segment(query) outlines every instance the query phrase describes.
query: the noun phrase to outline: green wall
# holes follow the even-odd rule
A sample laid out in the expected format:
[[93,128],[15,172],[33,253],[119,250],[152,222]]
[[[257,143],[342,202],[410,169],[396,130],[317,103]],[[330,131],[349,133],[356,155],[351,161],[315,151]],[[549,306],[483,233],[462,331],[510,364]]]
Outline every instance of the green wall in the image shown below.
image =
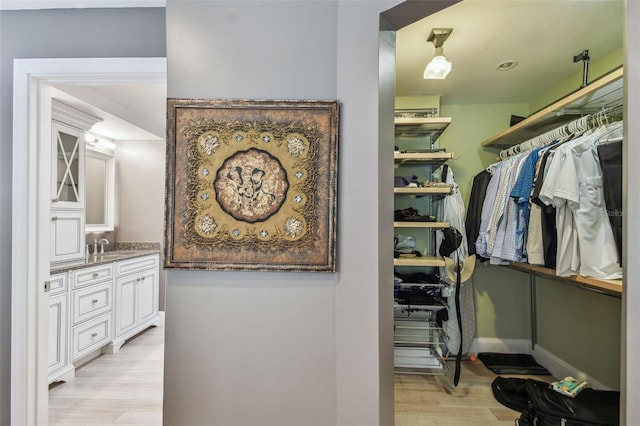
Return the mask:
[[465,205],[468,201],[473,177],[484,168],[498,160],[499,150],[488,150],[479,147],[481,142],[508,127],[511,115],[528,115],[528,104],[523,103],[519,104],[494,104],[472,105],[441,105],[441,116],[451,117],[452,122],[439,139],[439,146],[447,149],[447,151],[455,153],[455,160],[449,163],[453,171],[462,194]]
[[536,277],[538,344],[577,369],[588,374],[613,389],[620,389],[620,347],[621,300],[554,280]]
[[508,339],[531,339],[531,295],[529,274],[512,269],[477,262],[473,277],[476,308],[476,333],[478,337]]
[[[533,113],[549,105],[580,88],[582,81],[582,69],[580,66],[580,71],[575,74],[570,78],[560,82],[546,93],[544,93],[530,101],[530,113]],[[624,56],[624,50],[621,48],[600,59],[593,58],[589,65],[588,80],[589,83],[617,68],[623,64]]]

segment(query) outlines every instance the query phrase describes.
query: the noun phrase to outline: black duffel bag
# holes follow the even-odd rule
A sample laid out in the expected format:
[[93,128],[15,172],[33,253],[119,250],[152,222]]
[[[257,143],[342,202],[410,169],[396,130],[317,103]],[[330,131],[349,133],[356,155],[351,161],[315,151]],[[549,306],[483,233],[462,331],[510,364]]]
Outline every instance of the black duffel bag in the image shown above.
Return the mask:
[[605,391],[586,388],[573,398],[562,394],[552,389],[548,383],[539,380],[497,377],[492,384],[493,395],[503,405],[522,412],[517,422],[519,426],[619,426],[620,393],[616,391]]

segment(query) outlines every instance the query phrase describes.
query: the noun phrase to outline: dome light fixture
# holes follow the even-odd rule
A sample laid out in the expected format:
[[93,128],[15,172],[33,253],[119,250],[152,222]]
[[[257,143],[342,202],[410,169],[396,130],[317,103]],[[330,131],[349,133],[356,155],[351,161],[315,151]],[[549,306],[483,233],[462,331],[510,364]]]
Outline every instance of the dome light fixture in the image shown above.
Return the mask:
[[433,43],[435,48],[435,53],[433,58],[426,66],[423,76],[424,79],[445,79],[451,70],[452,66],[451,62],[447,61],[443,53],[443,45],[445,41],[449,36],[453,30],[453,28],[433,28],[431,31],[426,41]]

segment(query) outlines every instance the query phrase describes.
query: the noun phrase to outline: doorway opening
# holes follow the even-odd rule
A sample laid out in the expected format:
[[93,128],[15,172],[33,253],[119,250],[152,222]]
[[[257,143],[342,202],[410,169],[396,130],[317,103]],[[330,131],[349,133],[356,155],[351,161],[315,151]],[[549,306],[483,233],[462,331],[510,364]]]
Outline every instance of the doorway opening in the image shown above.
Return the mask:
[[13,189],[12,219],[13,223],[12,250],[12,350],[11,415],[13,424],[48,424],[48,350],[48,296],[46,284],[50,275],[50,208],[52,87],[56,85],[87,85],[141,82],[166,82],[166,58],[78,58],[74,59],[16,59],[14,64]]

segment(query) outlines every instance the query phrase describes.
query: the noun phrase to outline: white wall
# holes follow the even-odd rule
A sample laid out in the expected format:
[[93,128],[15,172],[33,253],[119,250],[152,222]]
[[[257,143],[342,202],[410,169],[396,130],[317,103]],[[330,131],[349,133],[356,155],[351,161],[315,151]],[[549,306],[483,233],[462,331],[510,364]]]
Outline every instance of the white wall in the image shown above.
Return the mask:
[[116,200],[115,225],[116,241],[146,241],[161,242],[164,237],[164,199],[165,177],[165,141],[116,141],[115,170]]
[[[124,242],[157,242],[163,245],[164,233],[165,141],[149,140],[150,141],[136,140],[134,141],[116,141],[115,162],[115,241]],[[160,288],[159,299],[160,310],[164,310],[166,273],[161,269],[159,284]]]
[[[341,102],[339,164],[338,274],[170,271],[168,275],[166,324],[164,424],[255,425],[336,425],[357,426],[388,425],[393,423],[392,335],[392,174],[394,37],[391,33],[383,34],[382,47],[388,54],[378,62],[380,14],[398,2],[310,1],[168,1],[167,10],[169,97],[276,99],[337,99]],[[396,21],[417,19],[427,14],[391,14],[386,28],[392,29]],[[379,92],[378,67],[388,71]],[[415,2],[425,9],[438,2]],[[386,101],[378,111],[380,92]],[[378,133],[389,136],[378,144]]]
[[638,308],[640,300],[640,287],[637,285],[640,279],[640,243],[640,193],[635,186],[640,179],[640,170],[637,165],[640,154],[640,122],[636,118],[640,113],[640,42],[640,28],[637,24],[640,20],[640,0],[627,0],[626,6],[625,71],[625,127],[625,142],[623,146],[624,175],[623,182],[623,209],[626,213],[623,217],[625,233],[623,240],[623,259],[625,286],[622,302],[622,338],[621,361],[623,374],[621,381],[623,396],[621,424],[632,425],[640,419],[640,365],[638,361],[640,353],[640,312]]
[[[164,420],[165,425],[287,426],[336,424],[336,323],[336,286],[341,284],[340,274],[179,271],[169,271],[167,279]],[[333,2],[209,1],[170,1],[167,5],[168,96],[189,98],[304,99],[336,99],[337,5]],[[363,271],[362,278],[376,286],[371,271]],[[340,269],[344,269],[344,247],[339,243]],[[375,234],[361,241],[366,245],[375,247]],[[369,356],[376,356],[377,349],[369,344]],[[371,252],[369,263],[375,263],[375,254]],[[372,317],[370,328],[374,328],[376,318]],[[363,293],[363,301],[371,297]]]

